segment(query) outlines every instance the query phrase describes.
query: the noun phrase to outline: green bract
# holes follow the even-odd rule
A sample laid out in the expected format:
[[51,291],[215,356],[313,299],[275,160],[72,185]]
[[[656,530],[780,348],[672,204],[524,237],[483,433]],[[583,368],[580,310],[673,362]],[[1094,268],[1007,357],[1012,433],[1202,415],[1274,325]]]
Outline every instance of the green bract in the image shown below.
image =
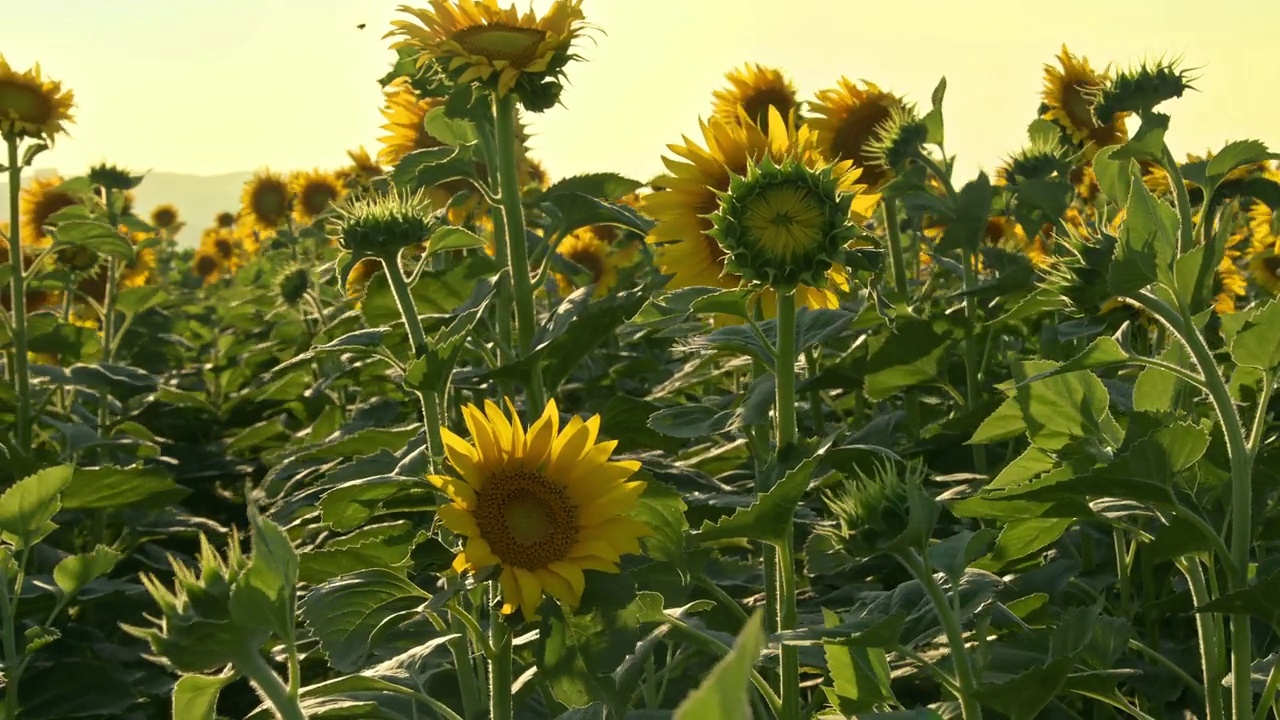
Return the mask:
[[1158,61],[1150,66],[1146,63],[1119,73],[1109,84],[1098,90],[1094,112],[1100,123],[1107,124],[1117,115],[1125,113],[1145,114],[1150,112],[1158,105],[1167,100],[1181,97],[1185,91],[1192,89],[1190,76],[1170,62]]
[[422,190],[411,194],[391,191],[362,198],[337,209],[337,216],[331,223],[331,233],[343,249],[353,254],[355,261],[368,256],[391,258],[404,248],[422,243],[430,237],[433,231],[443,224],[443,211],[433,209]]
[[919,115],[914,105],[904,104],[891,106],[889,118],[879,125],[875,137],[867,150],[877,163],[890,170],[901,171],[909,161],[917,156],[928,139],[929,129],[923,118]]
[[779,165],[767,158],[761,162],[749,164],[745,176],[733,175],[727,192],[717,192],[720,202],[718,209],[709,216],[714,228],[708,232],[726,252],[725,271],[740,275],[749,283],[758,283],[779,289],[793,289],[801,284],[823,288],[827,281],[826,274],[832,267],[843,263],[844,248],[858,230],[849,220],[854,194],[840,191],[834,165],[812,168],[791,158]]

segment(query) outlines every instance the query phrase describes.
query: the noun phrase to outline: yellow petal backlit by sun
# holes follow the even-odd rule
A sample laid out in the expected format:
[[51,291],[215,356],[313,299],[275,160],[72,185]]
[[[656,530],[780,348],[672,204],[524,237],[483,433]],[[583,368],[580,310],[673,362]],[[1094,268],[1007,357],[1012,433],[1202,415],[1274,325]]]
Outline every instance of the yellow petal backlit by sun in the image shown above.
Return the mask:
[[748,63],[727,73],[725,77],[730,86],[713,92],[714,103],[713,114],[724,122],[732,124],[738,122],[740,108],[745,111],[747,116],[758,125],[766,125],[770,106],[779,111],[783,117],[789,116],[799,105],[799,100],[794,86],[779,69]]
[[640,553],[639,539],[651,533],[645,524],[627,517],[637,506],[646,483],[628,480],[640,467],[638,462],[609,460],[614,442],[597,443],[600,419],[572,417],[561,429],[556,405],[552,401],[526,430],[507,399],[506,408],[487,400],[482,408],[469,405],[461,409],[470,434],[470,442],[442,428],[451,475],[432,475],[428,479],[452,501],[437,511],[441,524],[466,539],[452,566],[460,572],[473,572],[498,564],[504,614],[521,610],[526,618],[534,618],[543,594],[549,594],[572,608],[580,602],[585,586],[584,570],[616,572],[621,555]]
[[1073,55],[1064,44],[1057,59],[1061,67],[1045,64],[1044,86],[1041,96],[1045,110],[1043,116],[1057,123],[1064,128],[1074,141],[1084,147],[1086,159],[1091,159],[1101,147],[1123,143],[1128,137],[1123,115],[1118,115],[1108,124],[1100,124],[1094,114],[1091,93],[1106,83],[1109,78],[1108,72],[1095,72],[1085,57]]

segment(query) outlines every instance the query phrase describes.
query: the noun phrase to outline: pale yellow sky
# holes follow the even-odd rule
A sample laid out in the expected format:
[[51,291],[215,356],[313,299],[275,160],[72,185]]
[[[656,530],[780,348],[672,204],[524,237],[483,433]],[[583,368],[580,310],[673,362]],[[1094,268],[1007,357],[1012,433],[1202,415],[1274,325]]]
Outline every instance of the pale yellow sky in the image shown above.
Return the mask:
[[[532,148],[555,176],[608,169],[646,180],[659,171],[664,146],[694,132],[725,72],[747,60],[784,68],[806,98],[844,76],[867,79],[924,104],[940,76],[948,78],[946,109],[948,147],[966,176],[1018,149],[1036,109],[1044,62],[1050,62],[1063,42],[1098,66],[1161,54],[1180,55],[1199,72],[1199,91],[1166,106],[1174,118],[1169,140],[1176,153],[1216,149],[1230,139],[1255,138],[1280,147],[1279,101],[1272,80],[1280,75],[1280,56],[1271,51],[1280,5],[1269,0],[1218,0],[1209,6],[1190,0],[899,0],[891,3],[843,0],[584,0],[587,18],[603,32],[579,48],[588,61],[571,65],[563,105],[534,119]],[[378,79],[392,57],[382,38],[398,3],[381,0],[1,0],[4,40],[0,50],[18,68],[35,61],[77,93],[76,125],[39,164],[75,174],[101,158],[136,168],[208,175],[270,166],[282,170],[342,164],[345,149],[363,144],[375,151],[380,130]]]

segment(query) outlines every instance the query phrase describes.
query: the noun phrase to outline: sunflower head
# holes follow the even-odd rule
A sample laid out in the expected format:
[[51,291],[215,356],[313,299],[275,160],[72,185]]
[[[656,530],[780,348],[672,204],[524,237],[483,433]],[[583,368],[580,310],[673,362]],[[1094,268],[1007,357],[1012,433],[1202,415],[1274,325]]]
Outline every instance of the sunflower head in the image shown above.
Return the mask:
[[729,84],[727,88],[714,91],[713,115],[728,123],[736,123],[739,119],[739,108],[745,110],[747,117],[760,126],[767,125],[770,107],[774,108],[784,117],[790,117],[799,107],[799,100],[794,85],[777,69],[748,63],[727,73],[725,77]]
[[121,226],[120,232],[132,242],[135,251],[133,259],[122,268],[120,279],[120,287],[124,289],[142,287],[151,281],[155,275],[158,264],[156,251],[153,246],[156,238],[153,234],[145,232],[130,232],[127,227]]
[[309,225],[346,195],[347,189],[335,174],[317,170],[295,173],[290,182],[290,194],[294,197],[293,210],[294,219],[301,225]]
[[217,228],[231,229],[236,223],[236,215],[231,212],[224,211],[219,213],[215,216],[214,223]]
[[809,122],[817,132],[822,151],[828,158],[851,161],[863,169],[862,182],[875,188],[887,178],[887,173],[875,154],[877,129],[891,119],[893,109],[903,104],[901,99],[869,82],[863,81],[861,85],[842,77],[837,88],[822,91],[817,94],[817,102],[811,106],[816,116]]
[[366,257],[393,258],[403,249],[420,244],[429,238],[433,232],[443,224],[444,211],[434,211],[425,193],[420,190],[412,194],[396,191],[381,193],[361,198],[339,208],[330,224],[331,234],[343,249],[354,254],[357,260]]
[[[153,226],[162,230],[166,230],[174,228],[179,223],[179,215],[175,205],[165,203],[154,208],[150,216],[150,221]],[[231,220],[234,222],[234,215]]]
[[1136,68],[1131,68],[1118,73],[1112,80],[1096,90],[1094,113],[1099,121],[1105,123],[1129,113],[1144,115],[1150,112],[1158,105],[1167,100],[1180,97],[1188,90],[1194,89],[1190,83],[1192,79],[1189,74],[1178,69],[1175,63],[1158,60],[1149,64],[1144,62]]
[[1004,179],[1007,184],[1014,185],[1027,180],[1043,180],[1055,176],[1069,177],[1073,166],[1071,160],[1073,154],[1072,149],[1063,144],[1057,136],[1033,135],[1031,143],[1006,160]]
[[468,404],[463,409],[470,442],[443,427],[442,434],[451,474],[431,476],[429,480],[452,501],[438,509],[437,517],[446,528],[466,539],[452,566],[458,572],[475,572],[493,566],[501,566],[502,612],[507,615],[520,609],[528,620],[534,618],[545,591],[571,608],[579,605],[585,586],[585,569],[616,574],[621,555],[641,553],[639,539],[652,533],[646,524],[627,516],[636,508],[646,483],[629,480],[640,467],[640,462],[610,460],[616,441],[598,442],[599,415],[585,420],[574,415],[563,427],[554,400],[526,430],[509,399],[509,414],[489,400],[482,409]]
[[412,16],[414,20],[396,20],[387,36],[399,36],[394,48],[405,47],[419,51],[418,66],[432,64],[456,85],[477,84],[493,92],[500,98],[515,91],[528,111],[541,112],[558,102],[564,68],[573,58],[572,45],[586,27],[580,0],[556,0],[545,15],[539,17],[531,10],[521,14],[514,5],[503,9],[496,0],[431,0],[429,8],[399,7],[400,11]]
[[310,276],[306,268],[296,265],[291,265],[282,269],[276,279],[276,288],[279,295],[284,302],[289,305],[297,305],[305,295],[310,286]]
[[134,175],[129,171],[116,165],[107,163],[100,163],[91,167],[88,174],[89,181],[94,186],[109,192],[123,192],[136,189],[144,179],[144,175]]
[[58,174],[35,178],[28,186],[22,189],[20,197],[20,228],[23,244],[32,247],[45,247],[51,242],[51,237],[46,231],[50,218],[60,210],[80,204],[80,198],[62,188],[64,181]]
[[215,282],[221,277],[224,266],[223,262],[217,254],[202,248],[195,253],[192,264],[192,270],[195,275],[203,280],[204,284]]
[[[634,252],[628,252],[629,248],[616,248],[613,243],[617,236],[616,229],[612,226],[601,225],[580,228],[562,240],[556,248],[556,254],[587,271],[595,288],[594,297],[604,298],[617,283],[619,270],[634,263],[636,259]],[[566,295],[575,286],[573,278],[556,272],[556,283]]]
[[1084,148],[1086,157],[1090,158],[1102,147],[1123,143],[1128,138],[1123,113],[1116,113],[1101,123],[1094,110],[1098,91],[1105,86],[1109,79],[1107,72],[1095,72],[1086,58],[1072,54],[1064,44],[1058,57],[1060,68],[1046,63],[1042,99],[1043,117],[1058,123],[1073,141]]
[[894,173],[901,172],[911,160],[916,159],[922,151],[928,137],[928,128],[924,120],[918,113],[914,105],[905,103],[891,106],[889,117],[875,129],[875,135],[868,148],[867,155],[874,164],[887,171]]
[[38,64],[26,71],[19,73],[0,55],[0,137],[38,138],[51,142],[55,136],[66,133],[65,124],[73,122],[71,114],[74,99],[72,91],[63,91],[61,82],[45,79]]
[[1273,295],[1280,295],[1280,254],[1273,248],[1262,248],[1252,253],[1249,259],[1248,264],[1250,275],[1257,285]]
[[840,525],[837,538],[853,557],[864,558],[877,553],[909,548],[918,548],[927,541],[939,514],[939,504],[924,490],[925,468],[915,461],[900,469],[885,461],[878,463],[870,474],[858,471],[858,478],[845,478],[842,488],[826,494],[825,501]]
[[383,170],[377,162],[373,159],[365,148],[362,146],[355,150],[348,150],[346,154],[351,161],[351,165],[336,174],[349,188],[361,185],[365,185],[383,174]]
[[256,228],[264,230],[275,230],[289,216],[294,200],[288,181],[283,175],[265,169],[256,173],[245,185],[241,195],[242,215]]

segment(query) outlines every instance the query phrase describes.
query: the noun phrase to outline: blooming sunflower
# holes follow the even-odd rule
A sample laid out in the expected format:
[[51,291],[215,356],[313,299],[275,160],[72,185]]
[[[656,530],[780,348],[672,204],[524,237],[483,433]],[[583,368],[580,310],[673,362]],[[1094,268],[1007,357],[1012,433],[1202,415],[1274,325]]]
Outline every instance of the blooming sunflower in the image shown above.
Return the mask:
[[1084,146],[1086,158],[1091,158],[1099,148],[1122,143],[1128,138],[1123,114],[1118,114],[1107,124],[1099,124],[1093,110],[1093,94],[1109,80],[1109,74],[1105,70],[1100,73],[1093,70],[1086,57],[1073,55],[1064,44],[1058,58],[1061,68],[1046,63],[1042,99],[1045,109],[1042,117],[1056,122],[1067,131],[1073,141]]
[[428,479],[453,501],[436,511],[445,527],[466,539],[452,566],[459,573],[501,565],[502,612],[507,615],[520,609],[527,620],[535,617],[544,591],[573,608],[579,604],[585,587],[584,570],[617,573],[620,555],[641,553],[639,539],[652,533],[645,524],[628,516],[635,508],[646,483],[628,480],[640,467],[640,462],[609,460],[617,441],[597,442],[600,417],[574,417],[562,428],[556,402],[550,401],[539,419],[525,429],[509,400],[510,418],[492,401],[486,401],[484,410],[470,404],[462,409],[471,442],[442,427],[446,455],[454,475],[433,475]]
[[224,211],[217,214],[214,221],[216,227],[228,229],[233,227],[236,222],[236,215],[233,213]]
[[1256,284],[1266,290],[1273,295],[1280,295],[1280,255],[1270,248],[1253,253],[1249,260],[1250,275]]
[[295,198],[293,210],[294,219],[300,224],[309,225],[346,194],[347,189],[335,174],[317,170],[295,173],[290,182],[290,193]]
[[[616,227],[605,225],[580,228],[561,241],[555,251],[563,258],[588,271],[595,286],[594,298],[604,298],[617,283],[619,270],[634,263],[637,258],[636,253],[628,248],[615,248],[613,242],[618,235]],[[571,277],[556,272],[556,282],[564,294],[568,294],[576,285]]]
[[736,68],[724,75],[730,87],[714,91],[713,114],[725,123],[736,123],[739,117],[738,108],[744,109],[748,117],[760,127],[768,123],[768,111],[770,107],[776,108],[783,117],[789,117],[799,106],[798,96],[792,83],[777,69],[749,63],[740,68]]
[[878,162],[874,147],[878,127],[890,119],[893,109],[902,105],[902,99],[892,94],[865,80],[861,85],[841,77],[837,88],[817,92],[817,102],[811,106],[816,116],[808,122],[816,130],[820,149],[828,158],[851,161],[864,170],[860,181],[875,188],[887,178],[886,169]]
[[[681,145],[670,145],[668,149],[680,159],[662,158],[668,172],[651,182],[656,191],[640,199],[641,210],[657,221],[645,240],[655,247],[655,259],[660,271],[669,276],[668,289],[703,286],[731,289],[741,286],[742,277],[726,270],[727,252],[709,232],[715,228],[710,216],[720,209],[720,194],[729,190],[732,179],[746,174],[748,167],[767,158],[780,162],[790,156],[815,166],[825,162],[817,147],[816,137],[807,127],[797,129],[773,111],[767,133],[743,115],[739,123],[727,124],[714,117],[700,123],[706,148],[686,137]],[[832,288],[818,288],[802,285],[796,289],[798,301],[809,308],[831,308],[839,304]],[[859,221],[869,215],[879,197],[858,191],[851,209],[851,221]],[[830,284],[842,289],[848,286],[843,269],[836,266],[827,273]],[[773,307],[771,289],[759,295],[760,306],[767,316]],[[850,169],[841,177],[846,183],[858,178],[856,169]]]
[[245,185],[241,196],[242,216],[249,220],[252,226],[264,230],[275,230],[288,216],[294,199],[288,181],[283,175],[264,169],[256,173]]
[[401,77],[384,87],[384,106],[381,112],[387,122],[380,127],[389,133],[380,139],[382,146],[377,155],[377,164],[394,167],[407,155],[417,150],[440,147],[443,143],[425,130],[424,119],[429,110],[442,106],[445,100],[438,98],[421,98],[410,84],[407,78]]
[[179,222],[179,215],[176,207],[171,204],[164,204],[154,208],[150,216],[151,224],[155,227],[164,230],[172,228]]
[[36,178],[21,191],[20,202],[20,214],[21,218],[20,231],[23,245],[33,247],[45,247],[53,240],[45,230],[50,218],[58,211],[79,204],[80,200],[75,196],[60,189],[64,181],[61,177],[55,174]]
[[192,270],[195,275],[203,280],[205,285],[215,282],[222,276],[224,267],[220,258],[206,249],[202,248],[195,253],[192,264]]
[[400,6],[399,11],[409,14],[417,21],[396,20],[387,36],[404,36],[393,48],[407,47],[420,50],[419,65],[434,61],[458,84],[480,82],[491,88],[501,98],[518,86],[522,98],[536,93],[548,84],[554,86],[565,65],[574,57],[570,52],[572,44],[584,28],[581,0],[556,0],[544,16],[538,17],[531,9],[521,15],[514,5],[503,10],[495,0],[431,0],[429,9]]
[[144,232],[130,232],[123,225],[120,230],[128,235],[135,250],[134,258],[123,267],[120,279],[120,287],[124,289],[141,287],[151,282],[157,267],[157,254],[154,248],[150,246],[150,241],[154,240],[155,235]]
[[66,132],[65,124],[73,121],[71,114],[74,98],[71,90],[63,91],[61,82],[45,79],[38,64],[21,74],[12,68],[0,54],[0,135],[7,137],[37,137],[52,141],[55,136]]
[[1242,250],[1249,246],[1250,237],[1247,229],[1243,229],[1232,234],[1227,241],[1224,255],[1216,271],[1219,291],[1215,297],[1214,310],[1220,314],[1229,314],[1237,311],[1237,299],[1248,294],[1248,280],[1238,264],[1243,254]]

